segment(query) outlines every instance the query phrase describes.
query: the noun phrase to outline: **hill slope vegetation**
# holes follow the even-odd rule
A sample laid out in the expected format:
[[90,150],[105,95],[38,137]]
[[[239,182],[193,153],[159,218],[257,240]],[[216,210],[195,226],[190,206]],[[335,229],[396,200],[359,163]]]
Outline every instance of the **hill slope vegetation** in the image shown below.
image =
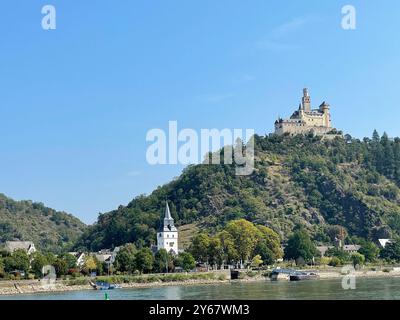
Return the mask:
[[58,212],[52,209],[45,207],[43,204],[30,201],[15,201],[0,193],[0,242],[4,242],[10,240],[16,240],[33,241],[38,248],[45,251],[61,252],[71,247],[82,234],[86,227],[79,219],[69,214],[62,212]]
[[308,232],[316,242],[327,242],[332,241],[338,226],[343,226],[350,237],[359,237],[372,240],[400,235],[400,138],[391,139],[385,134],[381,137],[375,131],[372,138],[360,140],[348,136],[330,141],[311,136],[254,136],[255,144],[255,170],[251,176],[236,176],[234,165],[194,165],[187,167],[179,177],[166,185],[159,187],[147,196],[141,195],[132,200],[127,206],[121,206],[116,210],[100,215],[96,224],[87,229],[77,243],[76,247],[85,247],[92,250],[116,246],[129,242],[148,245],[155,242],[157,229],[161,222],[165,199],[169,200],[172,215],[178,225],[194,224],[212,233],[222,229],[228,221],[241,218],[269,227],[278,233],[284,241],[294,229],[300,226]]

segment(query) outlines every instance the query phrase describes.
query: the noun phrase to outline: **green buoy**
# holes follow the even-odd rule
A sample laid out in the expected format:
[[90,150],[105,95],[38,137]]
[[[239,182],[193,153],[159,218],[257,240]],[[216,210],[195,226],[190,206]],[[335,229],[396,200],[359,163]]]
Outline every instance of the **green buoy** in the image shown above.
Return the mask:
[[104,295],[104,300],[110,300],[108,295],[106,292]]

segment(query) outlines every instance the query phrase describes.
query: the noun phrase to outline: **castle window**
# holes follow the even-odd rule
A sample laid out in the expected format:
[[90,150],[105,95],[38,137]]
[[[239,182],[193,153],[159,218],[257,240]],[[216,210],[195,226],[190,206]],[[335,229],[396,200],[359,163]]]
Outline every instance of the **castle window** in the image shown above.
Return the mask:
[[175,242],[170,242],[170,247],[173,247],[174,243]]
[[169,238],[169,234],[167,234],[167,238]]

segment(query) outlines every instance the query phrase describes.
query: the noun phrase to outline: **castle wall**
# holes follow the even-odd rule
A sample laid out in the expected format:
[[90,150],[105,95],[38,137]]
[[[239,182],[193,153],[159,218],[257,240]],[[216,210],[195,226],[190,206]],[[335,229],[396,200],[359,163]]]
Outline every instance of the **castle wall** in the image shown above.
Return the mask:
[[326,126],[324,114],[319,113],[311,114],[307,113],[303,113],[301,117],[301,118],[307,125],[312,126]]
[[302,134],[306,134],[312,132],[317,135],[323,135],[327,133],[332,130],[332,128],[323,126],[311,126],[300,123],[299,124],[293,123],[288,123],[282,122],[284,123],[280,123],[276,124],[275,129],[275,133],[281,135],[287,133],[291,135]]

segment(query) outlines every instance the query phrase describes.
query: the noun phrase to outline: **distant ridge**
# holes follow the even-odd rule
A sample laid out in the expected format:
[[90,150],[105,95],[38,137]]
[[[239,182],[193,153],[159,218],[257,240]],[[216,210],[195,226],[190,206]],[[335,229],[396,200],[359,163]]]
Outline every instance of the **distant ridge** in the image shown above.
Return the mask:
[[59,212],[44,206],[43,204],[30,201],[15,201],[0,193],[0,242],[11,240],[33,241],[36,247],[42,250],[47,251],[59,252],[70,247],[85,230],[86,225],[77,218],[70,214],[63,212]]

